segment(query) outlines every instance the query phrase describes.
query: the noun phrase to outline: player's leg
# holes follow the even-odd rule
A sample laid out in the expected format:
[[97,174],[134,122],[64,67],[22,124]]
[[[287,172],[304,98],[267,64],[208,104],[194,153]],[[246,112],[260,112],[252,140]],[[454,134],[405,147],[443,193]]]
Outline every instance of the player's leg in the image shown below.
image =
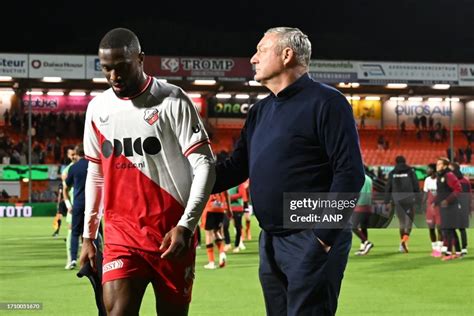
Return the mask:
[[361,215],[361,219],[360,223],[361,229],[362,234],[364,235],[366,239],[364,242],[364,248],[362,254],[362,255],[366,255],[374,246],[372,242],[369,241],[368,236],[368,229],[371,213],[367,212],[363,212]]
[[212,212],[207,212],[206,214],[205,229],[205,234],[206,250],[208,259],[208,263],[203,267],[206,269],[215,269],[216,267],[215,262],[214,251],[214,247],[215,235],[214,230],[217,226],[215,214],[217,214]]
[[245,237],[244,239],[250,240],[252,239],[251,232],[251,209],[250,211],[251,206],[245,211]]
[[225,251],[227,251],[231,249],[231,239],[229,229],[230,224],[230,220],[228,216],[226,214],[223,218],[223,236],[225,244],[224,249],[225,247]]
[[208,260],[208,264],[205,265],[204,268],[209,269],[215,269],[216,267],[215,263],[214,248],[214,232],[211,230],[206,229],[209,227],[208,224],[209,216],[206,222],[205,239],[206,245],[206,249]]
[[242,231],[242,220],[243,212],[234,212],[233,214],[235,230],[236,231],[234,245],[234,252],[238,252],[242,249],[246,249],[242,241],[241,235]]
[[154,253],[144,256],[155,271],[155,276],[152,282],[156,300],[156,311],[159,316],[184,316],[188,314],[189,306],[191,300],[195,266],[195,247],[190,247],[188,251],[181,257],[175,260],[170,260],[162,259]]
[[[173,303],[164,298],[161,295],[157,294],[159,295],[155,295],[156,299],[156,309],[157,315],[162,316],[184,316],[188,315],[189,307],[189,303],[187,304],[179,304]],[[157,283],[153,283],[155,294],[158,293],[158,288],[154,285]]]
[[467,254],[467,247],[468,243],[466,229],[464,228],[462,228],[458,230],[460,230],[461,240],[462,256],[468,255]]
[[104,304],[107,311],[107,315],[112,316],[128,316],[139,315],[139,311],[142,299],[149,281],[147,279],[135,277],[126,278],[109,281],[103,285],[103,292]]
[[71,262],[71,249],[72,229],[72,214],[68,213],[67,212],[66,221],[68,229],[66,240],[66,246],[67,258],[67,262],[65,268],[67,269]]
[[84,209],[73,209],[72,223],[71,244],[71,261],[67,269],[74,269],[77,264],[77,258],[79,247],[79,240],[82,234],[84,225]]

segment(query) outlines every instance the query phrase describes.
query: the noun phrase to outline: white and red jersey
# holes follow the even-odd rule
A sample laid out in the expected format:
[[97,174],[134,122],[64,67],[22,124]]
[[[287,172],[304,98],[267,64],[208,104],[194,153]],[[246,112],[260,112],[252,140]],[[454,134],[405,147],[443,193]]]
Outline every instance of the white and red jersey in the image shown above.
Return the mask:
[[105,241],[109,244],[117,244],[152,251],[157,251],[166,232],[176,225],[182,216],[188,200],[193,179],[192,169],[186,156],[202,145],[209,143],[209,139],[198,114],[191,101],[180,87],[158,81],[149,76],[147,84],[138,95],[131,98],[118,98],[111,88],[93,99],[90,103],[87,110],[84,135],[84,147],[86,158],[92,162],[102,165],[104,180],[103,196],[105,223]]

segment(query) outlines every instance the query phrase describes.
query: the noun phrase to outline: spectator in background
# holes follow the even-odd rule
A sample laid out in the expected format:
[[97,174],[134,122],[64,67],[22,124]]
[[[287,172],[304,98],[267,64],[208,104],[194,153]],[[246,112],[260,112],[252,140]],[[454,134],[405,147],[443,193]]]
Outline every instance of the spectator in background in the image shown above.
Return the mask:
[[10,122],[10,114],[8,109],[7,108],[3,114],[4,118],[4,122],[5,126],[9,126]]
[[427,119],[425,115],[422,115],[420,118],[421,129],[426,130],[427,128]]
[[[453,158],[451,154],[451,150],[449,146],[446,150],[447,155],[447,159],[450,161],[454,159],[451,158]],[[453,152],[454,154],[454,149]]]
[[384,149],[385,144],[385,140],[383,135],[379,135],[377,142],[377,148],[380,149]]
[[56,136],[55,142],[53,146],[53,151],[54,159],[55,163],[57,163],[61,162],[61,150],[62,144],[61,140],[59,136]]
[[406,125],[405,121],[402,121],[400,125],[401,133],[404,134],[405,134],[406,130]]
[[434,120],[432,116],[430,116],[428,120],[428,125],[430,130],[432,130],[434,127]]
[[465,153],[466,159],[466,163],[469,164],[471,163],[472,151],[472,149],[470,145],[469,144],[466,146]]
[[416,116],[413,121],[414,123],[415,128],[417,131],[420,127],[420,118],[417,116]]
[[458,148],[458,151],[457,162],[461,164],[464,163],[464,150],[462,148]]
[[441,139],[444,143],[447,139],[448,135],[448,131],[446,127],[446,126],[443,125],[441,129]]

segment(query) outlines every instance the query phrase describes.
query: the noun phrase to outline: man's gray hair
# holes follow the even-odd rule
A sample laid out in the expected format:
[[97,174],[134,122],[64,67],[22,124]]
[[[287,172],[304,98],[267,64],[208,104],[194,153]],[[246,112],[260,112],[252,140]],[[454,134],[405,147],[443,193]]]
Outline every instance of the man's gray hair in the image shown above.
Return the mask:
[[271,28],[266,31],[265,34],[271,33],[275,33],[279,35],[279,39],[277,47],[278,52],[281,52],[284,48],[289,47],[294,51],[297,62],[302,66],[309,67],[310,60],[311,56],[311,43],[309,40],[307,35],[303,33],[300,29],[296,28],[286,27],[274,27],[276,28]]

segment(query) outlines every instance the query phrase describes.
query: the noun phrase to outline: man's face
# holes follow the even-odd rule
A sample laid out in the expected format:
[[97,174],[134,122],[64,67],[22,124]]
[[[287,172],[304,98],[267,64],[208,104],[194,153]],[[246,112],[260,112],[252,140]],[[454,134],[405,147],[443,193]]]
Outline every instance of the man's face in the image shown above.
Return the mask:
[[122,47],[124,48],[99,49],[99,59],[102,70],[108,82],[117,96],[122,97],[128,97],[137,93],[140,88],[140,81],[143,71],[143,53],[130,52],[127,47]]
[[67,157],[73,162],[77,161],[75,160],[76,158],[75,150],[71,149],[68,149],[67,152]]
[[447,168],[447,167],[443,162],[442,160],[438,160],[436,166],[436,171],[439,172],[440,172]]
[[255,72],[254,80],[258,81],[263,85],[267,82],[276,77],[282,73],[284,69],[284,65],[282,55],[283,54],[277,51],[277,47],[279,35],[274,33],[269,33],[264,36],[260,41],[257,46],[257,51],[252,57],[250,61],[255,67]]
[[428,167],[426,173],[427,171],[427,174],[428,176],[432,176],[434,174],[434,170],[430,167]]

